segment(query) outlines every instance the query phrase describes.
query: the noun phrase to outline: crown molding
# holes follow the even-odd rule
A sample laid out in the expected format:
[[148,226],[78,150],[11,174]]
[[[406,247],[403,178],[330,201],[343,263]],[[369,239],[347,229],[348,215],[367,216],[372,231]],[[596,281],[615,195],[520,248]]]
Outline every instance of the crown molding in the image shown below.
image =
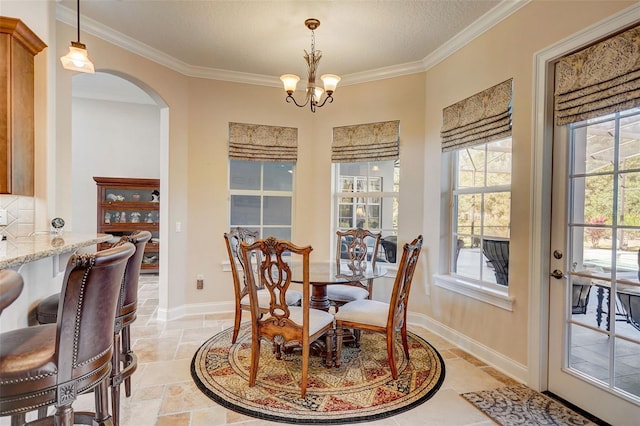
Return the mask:
[[[433,67],[533,0],[503,0],[503,1],[422,60],[413,62],[344,75],[341,82],[341,86],[369,82],[423,72]],[[114,30],[92,19],[82,15],[82,31],[157,63],[186,76],[247,84],[275,87],[281,87],[279,77],[194,66],[179,60],[137,40]],[[76,12],[58,3],[56,7],[56,20],[75,27],[77,18]]]

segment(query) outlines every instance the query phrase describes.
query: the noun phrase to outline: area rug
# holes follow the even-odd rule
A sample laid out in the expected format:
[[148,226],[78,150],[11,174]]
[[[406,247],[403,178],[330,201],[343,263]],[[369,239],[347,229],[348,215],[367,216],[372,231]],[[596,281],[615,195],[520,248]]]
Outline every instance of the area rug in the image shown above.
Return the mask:
[[285,423],[306,424],[339,424],[364,422],[393,416],[423,403],[435,394],[444,381],[445,367],[442,357],[429,343],[412,333],[408,333],[410,360],[406,359],[400,345],[398,352],[398,379],[394,380],[391,376],[386,355],[385,336],[379,333],[362,332],[360,348],[345,345],[343,349],[342,364],[339,368],[327,368],[320,356],[310,356],[307,391],[305,399],[300,396],[301,357],[299,352],[284,354],[281,360],[276,359],[268,342],[262,344],[256,386],[248,387],[251,337],[250,329],[244,324],[235,345],[230,344],[232,330],[228,329],[212,337],[199,348],[192,361],[191,372],[193,379],[200,390],[217,403],[229,409],[252,417]]
[[522,385],[517,385],[476,392],[463,393],[462,396],[487,415],[501,425],[594,425],[596,424],[551,398]]

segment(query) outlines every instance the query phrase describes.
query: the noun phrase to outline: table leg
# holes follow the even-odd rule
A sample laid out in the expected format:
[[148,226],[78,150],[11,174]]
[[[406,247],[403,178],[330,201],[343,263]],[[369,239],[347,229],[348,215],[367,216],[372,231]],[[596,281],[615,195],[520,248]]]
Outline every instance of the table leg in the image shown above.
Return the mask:
[[312,291],[310,299],[310,308],[314,309],[318,309],[328,311],[330,307],[330,303],[328,298],[327,293],[326,285],[312,285]]

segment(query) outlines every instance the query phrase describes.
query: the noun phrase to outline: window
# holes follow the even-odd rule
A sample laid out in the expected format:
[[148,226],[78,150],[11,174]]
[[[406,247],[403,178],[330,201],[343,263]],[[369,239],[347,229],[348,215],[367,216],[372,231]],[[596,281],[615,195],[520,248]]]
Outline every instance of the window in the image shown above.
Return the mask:
[[451,272],[457,275],[474,280],[504,292],[507,284],[505,275],[501,275],[505,259],[508,266],[508,243],[510,235],[511,171],[512,159],[511,138],[460,149],[454,152],[454,170],[452,196],[453,200],[451,244],[452,252]]
[[335,163],[334,198],[334,203],[336,215],[336,230],[344,230],[359,227],[382,233],[382,237],[379,258],[394,263],[396,262],[396,253],[398,222],[399,172],[399,163],[396,159],[387,161],[369,162]]
[[261,237],[273,236],[279,239],[291,240],[292,230],[293,185],[294,162],[265,162],[230,160],[230,177],[229,181],[230,195],[230,224],[232,228],[239,226],[253,230],[259,230]]

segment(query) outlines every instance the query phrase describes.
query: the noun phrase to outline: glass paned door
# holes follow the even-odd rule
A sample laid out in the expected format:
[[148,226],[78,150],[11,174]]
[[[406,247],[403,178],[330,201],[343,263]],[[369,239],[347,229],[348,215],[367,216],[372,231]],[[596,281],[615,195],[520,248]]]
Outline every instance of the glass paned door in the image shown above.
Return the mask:
[[549,390],[609,422],[623,424],[630,419],[629,414],[640,410],[640,276],[640,110],[631,110],[570,126],[565,141],[557,134],[554,140],[554,169],[551,250],[549,357]]

